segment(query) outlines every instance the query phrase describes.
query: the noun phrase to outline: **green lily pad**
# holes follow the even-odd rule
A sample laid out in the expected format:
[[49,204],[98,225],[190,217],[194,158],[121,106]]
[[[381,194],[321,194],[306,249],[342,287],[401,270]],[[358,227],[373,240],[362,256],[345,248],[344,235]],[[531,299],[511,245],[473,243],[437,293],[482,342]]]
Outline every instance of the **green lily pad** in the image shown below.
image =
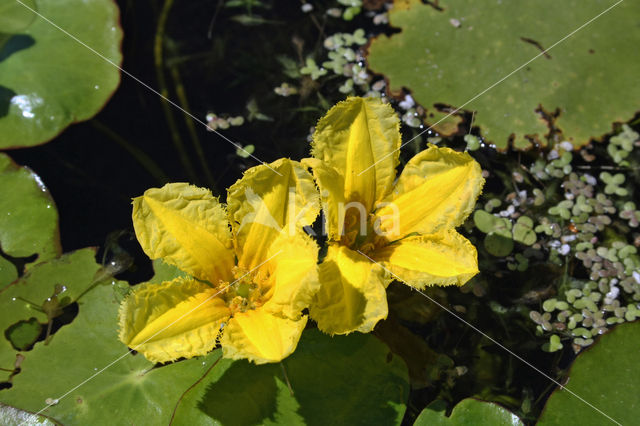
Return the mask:
[[[21,367],[22,371],[13,378],[13,387],[0,392],[0,402],[30,412],[36,412],[53,402],[42,414],[63,424],[76,425],[151,424],[168,424],[175,406],[182,393],[201,377],[221,357],[218,350],[202,358],[196,358],[156,368],[141,355],[127,353],[128,349],[118,340],[117,319],[118,305],[111,285],[98,285],[79,300],[79,313],[72,323],[59,330],[48,346],[36,345],[33,350],[27,353]],[[88,379],[82,386],[75,387]]]
[[[95,251],[89,248],[67,254],[59,258],[38,264],[32,268],[21,278],[10,285],[0,290],[0,303],[3,308],[0,317],[0,367],[9,370],[13,369],[17,354],[22,347],[29,346],[27,341],[33,337],[35,326],[34,322],[44,325],[48,323],[48,315],[42,310],[44,302],[54,294],[56,285],[63,285],[65,290],[58,295],[58,299],[63,307],[72,302],[86,289],[92,284],[93,279],[100,267],[95,261]],[[27,327],[25,323],[33,324],[30,331]],[[6,377],[0,377],[0,380],[6,380]]]
[[37,15],[30,9],[37,10],[37,7],[34,0],[21,0],[28,8],[13,0],[2,0],[0,3],[0,39],[4,36],[10,35],[19,31],[26,29],[35,19]]
[[[378,421],[388,424],[399,424],[403,416],[409,389],[406,367],[399,359],[387,359],[388,349],[372,336],[359,334],[346,337],[332,338],[313,330],[306,331],[296,353],[282,362],[295,394],[289,392],[280,364],[256,366],[243,361],[221,360],[219,349],[204,357],[183,361],[156,368],[142,356],[127,354],[127,349],[117,338],[117,307],[112,286],[101,285],[88,292],[79,302],[79,314],[71,324],[62,328],[48,346],[38,345],[27,354],[21,366],[22,371],[13,378],[13,387],[0,393],[2,403],[34,413],[54,401],[42,414],[60,423],[101,425],[122,424],[167,424],[176,408],[173,424],[219,424],[209,414],[214,412],[217,419],[225,424],[236,424],[259,418],[265,422],[281,420],[287,424],[321,424],[329,416],[349,424]],[[72,389],[89,378],[82,386]]]
[[566,425],[569,418],[573,423],[585,426],[610,424],[612,419],[619,424],[636,424],[640,415],[640,401],[638,397],[640,390],[640,371],[637,367],[637,358],[640,351],[640,322],[621,324],[599,338],[597,342],[578,356],[571,367],[567,388],[598,409],[605,413],[609,419],[567,391],[559,389],[554,392],[547,402],[538,425]]
[[[397,0],[390,12],[390,24],[402,31],[389,37],[384,35],[374,39],[369,48],[368,62],[373,71],[387,75],[392,93],[406,87],[412,91],[414,99],[427,109],[427,122],[433,125],[449,113],[437,110],[437,104],[461,107],[468,111],[475,111],[474,126],[480,126],[483,137],[504,149],[513,134],[515,147],[530,146],[525,136],[529,135],[542,141],[549,128],[536,111],[540,105],[547,112],[560,111],[554,125],[563,131],[564,137],[575,145],[580,145],[611,131],[611,123],[629,121],[640,108],[640,85],[637,77],[640,73],[640,63],[636,60],[640,34],[637,30],[637,17],[640,13],[640,2],[623,2],[486,92],[474,99],[479,94],[602,12],[615,3],[596,0],[545,0],[522,2],[505,1],[443,0],[438,2],[439,10],[419,0]],[[451,117],[435,126],[442,133],[452,133],[456,128],[460,118]]]
[[423,410],[416,420],[413,426],[436,426],[440,425],[457,426],[493,425],[500,426],[523,426],[524,424],[515,414],[497,404],[469,398],[458,403],[454,408],[450,416],[446,418],[445,413],[446,406],[440,401],[436,401]]
[[[120,65],[122,60],[120,49],[122,33],[119,23],[119,10],[113,0],[38,0],[36,11],[114,63],[110,64],[39,16],[25,28],[6,40],[0,51],[0,149],[31,146],[43,143],[53,138],[71,123],[89,119],[101,109],[119,84],[120,77],[119,70],[113,64]],[[12,0],[0,0],[0,9],[8,7],[8,3],[18,4]]]
[[[47,260],[61,254],[58,224],[58,214],[49,192],[42,182],[39,176],[29,169],[15,164],[6,154],[0,153],[0,211],[0,247],[5,254],[18,258],[25,258],[37,254],[37,259],[31,263]],[[7,281],[15,275],[5,261],[0,261],[0,287],[14,280]]]
[[5,257],[0,256],[0,288],[1,288],[18,278],[18,273],[15,266],[9,261],[4,258]]
[[181,277],[187,275],[187,274],[178,268],[172,265],[167,264],[161,259],[156,259],[152,261],[154,275],[150,282],[157,283],[161,283],[165,281],[170,281],[176,278]]
[[[315,330],[306,330],[294,354],[284,360],[281,365],[271,364],[257,366],[244,361],[235,361],[223,372],[218,367],[187,393],[177,408],[173,425],[239,425],[254,424],[271,425],[280,424],[295,425],[358,424],[401,424],[409,391],[407,367],[399,358],[388,358],[389,350],[385,345],[370,335],[356,333],[348,336],[330,337]],[[292,389],[288,389],[287,378]]]

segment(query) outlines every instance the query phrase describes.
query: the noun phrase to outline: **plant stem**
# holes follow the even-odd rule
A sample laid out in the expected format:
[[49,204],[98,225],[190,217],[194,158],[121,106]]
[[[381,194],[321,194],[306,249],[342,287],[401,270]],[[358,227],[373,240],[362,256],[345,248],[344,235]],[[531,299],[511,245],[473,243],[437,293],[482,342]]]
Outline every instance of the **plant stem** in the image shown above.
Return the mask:
[[90,120],[91,125],[103,133],[123,148],[153,177],[161,186],[170,180],[156,162],[143,151],[107,126],[96,119]]
[[290,395],[294,396],[294,392],[290,382],[284,365],[282,361],[281,360],[280,364],[286,383],[290,392]]
[[[161,95],[165,98],[168,98],[169,92],[164,73],[164,53],[163,44],[165,33],[166,24],[171,8],[173,4],[173,0],[165,0],[159,16],[154,43],[154,59],[158,83]],[[172,138],[173,143],[179,155],[180,160],[191,182],[197,184],[197,178],[192,164],[187,153],[181,138],[179,130],[172,113],[170,105],[164,98],[161,103]]]
[[[184,117],[187,128],[201,166],[205,174],[206,183],[214,193],[216,193],[215,184],[215,180],[209,167],[194,123],[192,119],[185,115]],[[187,96],[182,83],[178,66],[170,66],[170,70],[178,100],[182,108],[186,110],[190,110]]]

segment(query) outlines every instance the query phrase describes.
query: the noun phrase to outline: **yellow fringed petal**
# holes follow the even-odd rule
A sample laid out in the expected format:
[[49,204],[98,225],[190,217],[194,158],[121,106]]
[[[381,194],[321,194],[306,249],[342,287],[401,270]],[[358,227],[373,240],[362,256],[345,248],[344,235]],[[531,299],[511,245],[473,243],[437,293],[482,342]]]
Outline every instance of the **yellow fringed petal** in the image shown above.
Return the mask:
[[295,351],[300,337],[307,321],[306,315],[296,320],[287,319],[275,316],[261,309],[240,313],[236,313],[225,327],[220,341],[224,358],[239,359],[247,359],[257,364],[271,363],[280,361]]
[[143,284],[134,288],[131,294],[122,302],[119,314],[120,328],[119,339],[129,347],[141,353],[152,362],[167,362],[183,357],[188,358],[205,354],[215,347],[221,324],[229,318],[230,312],[222,300],[217,297],[217,290],[191,278],[182,277],[160,284]]
[[420,289],[433,285],[445,286],[452,285],[461,286],[479,272],[476,249],[469,241],[454,230],[448,230],[437,234],[407,238],[382,248],[375,251],[372,257],[408,285]]
[[344,199],[362,203],[369,213],[376,203],[388,195],[392,187],[398,163],[401,136],[399,130],[399,118],[390,106],[375,98],[351,97],[331,108],[318,123],[313,137],[312,154],[315,158],[322,160],[343,174],[345,185]]
[[[237,243],[238,265],[247,270],[251,270],[268,259],[269,248],[283,229],[293,234],[301,231],[303,226],[311,225],[319,213],[319,198],[312,176],[297,162],[287,159],[280,159],[270,164],[271,169],[263,164],[247,170],[242,178],[229,188],[227,198],[229,217]],[[280,175],[276,174],[272,169],[276,170]]]
[[144,195],[133,200],[133,223],[137,238],[146,254],[152,259],[163,258],[163,260],[200,279],[207,280],[216,285],[220,281],[230,281],[234,260],[231,244],[231,235],[224,208],[208,190],[184,183],[170,183],[161,188],[153,188],[145,191]]
[[339,241],[343,233],[344,221],[344,214],[343,210],[346,203],[344,196],[344,178],[337,170],[320,160],[313,158],[306,158],[302,160],[302,165],[312,168],[313,175],[320,191],[320,197],[325,218],[324,226],[329,240],[335,241]]
[[283,232],[271,246],[269,254],[271,260],[259,269],[259,273],[265,272],[269,274],[268,284],[271,288],[266,297],[270,297],[263,308],[269,312],[292,319],[300,318],[302,310],[308,307],[320,287],[317,264],[318,247],[314,240],[307,235],[301,233],[290,237],[287,232]]
[[414,156],[407,164],[401,174],[391,196],[387,199],[391,204],[379,209],[376,214],[380,218],[380,227],[390,241],[406,236],[411,233],[429,234],[459,226],[471,212],[484,183],[479,164],[467,153],[460,153],[447,148],[439,148],[431,144],[428,149]]
[[391,280],[380,267],[362,255],[343,246],[330,243],[327,255],[320,265],[319,272],[321,287],[310,307],[310,315],[318,324],[319,329],[330,334],[347,334],[354,331],[370,332],[378,321],[386,318],[388,313],[385,287]]

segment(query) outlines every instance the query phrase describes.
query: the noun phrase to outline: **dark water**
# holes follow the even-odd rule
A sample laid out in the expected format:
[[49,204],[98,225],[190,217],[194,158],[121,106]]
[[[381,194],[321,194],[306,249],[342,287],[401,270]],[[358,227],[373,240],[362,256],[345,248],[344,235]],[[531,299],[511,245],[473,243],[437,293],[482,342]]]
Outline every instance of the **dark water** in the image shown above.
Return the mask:
[[[57,138],[42,146],[8,152],[17,163],[31,167],[39,175],[51,191],[59,210],[63,250],[69,251],[88,246],[103,246],[110,231],[131,230],[131,198],[140,195],[148,188],[163,184],[149,173],[120,145],[113,140],[104,127],[143,151],[157,163],[169,181],[186,181],[209,188],[224,197],[224,189],[241,177],[242,171],[259,163],[252,159],[245,160],[235,155],[236,148],[198,123],[193,123],[204,154],[204,158],[214,182],[208,179],[191,139],[184,114],[171,106],[171,115],[193,166],[190,174],[181,163],[159,97],[129,77],[123,75],[121,84],[107,105],[93,120],[71,126]],[[259,14],[272,23],[254,26],[241,25],[230,18],[237,14],[247,14],[248,10],[218,8],[218,1],[175,2],[169,14],[163,45],[165,49],[163,73],[170,98],[180,104],[175,88],[183,86],[189,104],[187,110],[203,121],[208,111],[246,116],[245,103],[253,97],[264,114],[272,117],[273,121],[255,121],[224,131],[224,135],[242,145],[253,144],[256,148],[254,155],[267,163],[283,156],[298,159],[308,154],[307,136],[309,128],[325,112],[320,107],[299,111],[302,102],[299,97],[282,98],[274,94],[273,89],[285,80],[276,56],[284,54],[297,60],[298,52],[292,40],[294,36],[313,44],[304,46],[305,51],[313,49],[322,38],[321,33],[300,10],[289,2],[268,2],[270,9],[253,8],[252,13]],[[124,56],[123,68],[154,88],[161,90],[154,63],[154,40],[163,2],[120,0],[119,4],[124,32],[123,52]],[[126,247],[135,252],[138,246],[133,242]]]

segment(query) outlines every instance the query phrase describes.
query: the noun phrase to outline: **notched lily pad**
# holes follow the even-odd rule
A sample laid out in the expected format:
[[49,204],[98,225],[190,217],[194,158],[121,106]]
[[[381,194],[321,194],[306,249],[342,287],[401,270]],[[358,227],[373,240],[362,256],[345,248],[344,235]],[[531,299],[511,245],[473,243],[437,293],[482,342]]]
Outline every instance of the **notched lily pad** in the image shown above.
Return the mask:
[[[483,138],[504,149],[513,134],[515,147],[530,147],[527,136],[543,141],[549,127],[537,111],[540,106],[549,113],[559,112],[553,126],[562,130],[565,139],[577,146],[610,132],[612,123],[629,121],[640,108],[640,85],[638,79],[640,64],[636,59],[640,33],[637,29],[637,17],[640,13],[640,2],[621,2],[574,35],[555,45],[559,41],[614,4],[597,0],[545,0],[522,2],[504,1],[480,2],[473,0],[441,0],[437,9],[419,0],[397,0],[389,14],[391,25],[401,29],[399,33],[374,39],[369,48],[368,62],[373,71],[387,75],[390,91],[395,92],[404,87],[410,89],[415,100],[427,109],[427,123],[434,126],[442,133],[449,134],[456,129],[461,116],[455,115],[446,119],[447,109],[437,109],[438,104],[475,111],[474,126],[480,127]],[[553,48],[492,88],[498,81],[553,45]],[[461,25],[450,25],[453,19]]]
[[[192,359],[154,368],[153,364],[140,355],[128,354],[126,346],[118,340],[117,319],[118,304],[114,297],[114,292],[110,285],[101,285],[92,289],[80,299],[78,316],[71,324],[60,329],[49,345],[36,345],[33,350],[27,353],[21,367],[22,371],[13,378],[13,387],[0,392],[0,399],[6,404],[31,412],[37,412],[53,401],[53,404],[41,413],[62,424],[92,425],[135,424],[168,424],[179,397],[208,370],[215,365],[220,356],[219,351],[215,351],[205,357]],[[80,383],[104,368],[104,371],[77,387]]]
[[[89,119],[101,109],[118,86],[120,78],[119,69],[98,56],[39,16],[25,26],[28,16],[14,22],[10,28],[14,33],[0,44],[0,149],[38,145],[52,139],[71,123]],[[122,33],[119,22],[119,10],[113,0],[38,0],[36,11],[117,65],[121,65],[122,59],[120,48]],[[2,0],[1,5],[10,8],[12,14],[33,13],[13,0]],[[27,0],[26,5],[34,3]],[[15,4],[23,9],[16,9]]]
[[[72,303],[87,289],[92,285],[94,277],[101,267],[95,261],[95,251],[91,249],[83,249],[37,265],[32,268],[20,279],[0,290],[0,301],[3,311],[0,317],[0,368],[11,371],[14,365],[17,352],[29,348],[37,338],[40,333],[36,336],[37,323],[41,327],[48,325],[51,316],[56,315],[56,309],[62,309]],[[58,302],[55,307],[53,301]]]

